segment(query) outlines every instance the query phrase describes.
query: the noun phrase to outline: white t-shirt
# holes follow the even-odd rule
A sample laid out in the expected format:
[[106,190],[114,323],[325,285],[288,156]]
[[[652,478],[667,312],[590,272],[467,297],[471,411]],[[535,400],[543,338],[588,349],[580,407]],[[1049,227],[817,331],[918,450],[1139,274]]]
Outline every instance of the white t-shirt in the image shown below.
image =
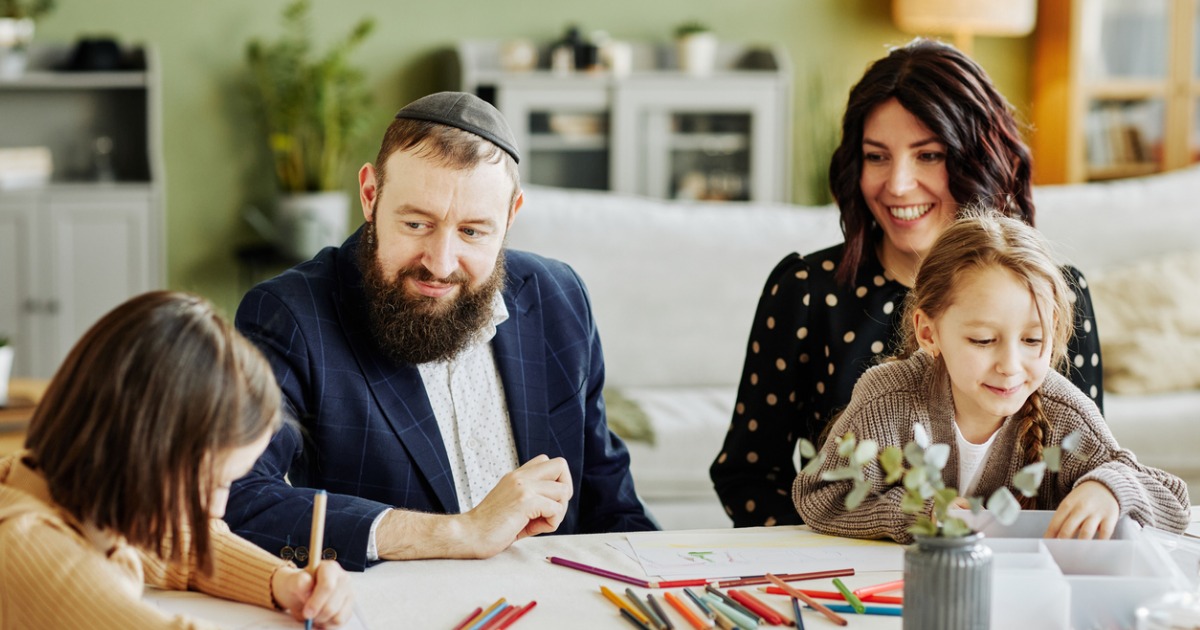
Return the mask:
[[959,481],[959,495],[963,497],[971,496],[982,472],[990,448],[1000,431],[995,431],[984,443],[978,444],[971,443],[965,439],[956,421],[953,424],[958,453]]

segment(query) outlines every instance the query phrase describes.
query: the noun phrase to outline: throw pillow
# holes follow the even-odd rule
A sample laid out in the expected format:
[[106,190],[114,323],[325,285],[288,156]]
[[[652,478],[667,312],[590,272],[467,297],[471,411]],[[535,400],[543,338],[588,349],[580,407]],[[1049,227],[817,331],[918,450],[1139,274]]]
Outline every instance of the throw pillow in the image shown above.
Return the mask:
[[655,441],[655,433],[649,417],[636,402],[623,395],[617,388],[605,388],[603,392],[608,426],[616,435],[627,441],[641,441],[653,445]]
[[1143,394],[1200,388],[1200,251],[1173,254],[1089,278],[1102,352],[1105,390],[1119,394]]

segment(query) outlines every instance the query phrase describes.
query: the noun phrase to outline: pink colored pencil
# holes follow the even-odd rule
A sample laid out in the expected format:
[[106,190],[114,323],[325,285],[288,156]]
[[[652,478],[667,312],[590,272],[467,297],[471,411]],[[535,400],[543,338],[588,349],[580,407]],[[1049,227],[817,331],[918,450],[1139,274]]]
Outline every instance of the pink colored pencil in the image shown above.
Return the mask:
[[861,597],[902,589],[904,583],[903,579],[860,588],[853,591],[856,596]]
[[[895,604],[903,604],[903,596],[875,595],[859,596],[864,603]],[[797,589],[811,597],[822,599],[845,601],[845,597],[840,592],[803,589]],[[790,595],[785,590],[775,586],[767,586],[764,592],[774,595]]]

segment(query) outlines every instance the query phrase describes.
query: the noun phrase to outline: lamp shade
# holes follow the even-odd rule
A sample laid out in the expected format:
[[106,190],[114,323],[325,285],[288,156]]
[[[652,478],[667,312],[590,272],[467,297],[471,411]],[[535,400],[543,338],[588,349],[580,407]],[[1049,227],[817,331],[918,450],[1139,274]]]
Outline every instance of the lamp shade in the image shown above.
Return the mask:
[[1023,36],[1031,33],[1036,22],[1037,0],[892,0],[893,20],[901,30],[915,34],[944,33],[964,33],[989,36]]

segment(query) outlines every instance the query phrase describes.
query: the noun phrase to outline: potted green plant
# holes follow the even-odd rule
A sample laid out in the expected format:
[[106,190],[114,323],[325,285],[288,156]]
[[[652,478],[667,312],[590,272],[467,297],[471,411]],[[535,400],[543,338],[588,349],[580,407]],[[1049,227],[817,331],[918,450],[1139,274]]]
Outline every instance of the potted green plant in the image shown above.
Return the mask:
[[718,41],[715,35],[704,23],[695,20],[691,20],[682,23],[675,28],[675,39],[680,69],[686,73],[697,76],[704,76],[712,73],[715,66]]
[[[944,484],[941,474],[950,457],[950,445],[932,443],[923,425],[914,424],[914,440],[903,447],[889,446],[880,451],[876,442],[868,439],[859,440],[852,432],[832,438],[837,446],[837,456],[845,460],[845,465],[820,472],[826,459],[807,439],[800,439],[800,458],[809,460],[800,474],[818,475],[825,481],[851,480],[853,485],[845,500],[845,508],[852,511],[861,505],[871,491],[864,472],[866,465],[877,461],[887,484],[899,484],[904,490],[900,510],[915,516],[915,523],[908,530],[917,541],[905,551],[905,626],[927,630],[988,627],[990,616],[992,562],[990,549],[982,544],[982,536],[951,511],[959,494],[957,490]],[[1034,497],[1045,473],[1059,471],[1064,453],[1074,454],[1081,436],[1071,432],[1060,445],[1047,446],[1043,451],[1043,460],[1026,466],[1013,476],[1012,483],[1023,496]],[[1020,503],[1006,487],[1000,487],[986,500],[986,510],[1001,524],[1012,525],[1021,511]],[[973,514],[979,515],[985,508],[985,501],[979,497],[965,497]]]
[[0,79],[12,79],[20,77],[23,73],[27,62],[27,53],[35,32],[35,21],[52,11],[55,5],[55,0],[0,0]]
[[371,101],[363,72],[350,63],[349,55],[371,34],[375,23],[372,18],[363,18],[342,38],[319,55],[315,52],[311,34],[309,0],[294,0],[283,9],[284,34],[275,41],[250,40],[245,50],[250,74],[250,86],[265,144],[269,148],[281,197],[275,218],[276,238],[284,252],[298,259],[307,258],[323,245],[338,244],[345,235],[350,201],[345,189],[347,180],[344,172],[349,152],[361,132]]
[[13,348],[10,344],[8,336],[0,335],[0,407],[6,406],[8,398],[8,385],[12,369],[14,355]]

